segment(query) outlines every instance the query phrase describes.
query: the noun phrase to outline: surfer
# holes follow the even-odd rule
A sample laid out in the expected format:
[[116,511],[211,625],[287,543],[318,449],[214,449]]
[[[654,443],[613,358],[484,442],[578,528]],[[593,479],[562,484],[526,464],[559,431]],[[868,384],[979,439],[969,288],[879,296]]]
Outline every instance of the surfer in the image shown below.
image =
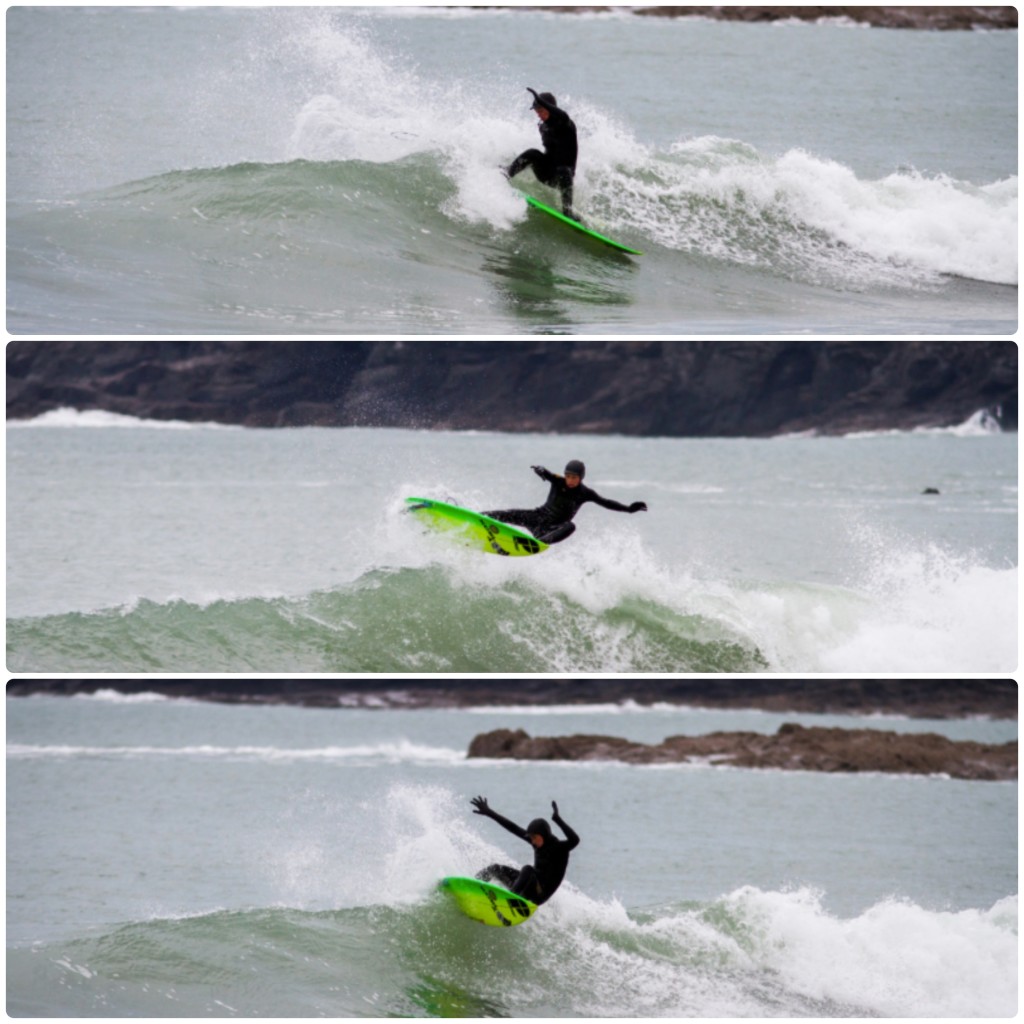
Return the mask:
[[578,152],[576,126],[567,113],[558,106],[556,98],[549,92],[538,93],[528,86],[528,91],[535,97],[532,107],[539,119],[539,130],[544,150],[528,149],[518,156],[506,170],[507,177],[511,178],[530,166],[539,182],[560,189],[564,216],[580,222],[573,210],[573,186]]
[[576,530],[573,519],[583,504],[593,502],[610,510],[632,513],[647,511],[646,502],[638,501],[628,505],[603,497],[582,482],[585,472],[584,463],[578,460],[570,460],[565,467],[564,476],[552,473],[542,466],[530,466],[536,474],[552,485],[544,505],[532,510],[508,510],[490,511],[483,514],[498,521],[529,529],[537,539],[548,545],[563,541]]
[[570,853],[580,842],[578,835],[564,821],[560,816],[556,802],[552,801],[552,819],[560,828],[566,837],[564,841],[554,836],[547,821],[541,818],[535,819],[524,829],[489,808],[486,798],[479,796],[472,799],[474,813],[490,817],[511,833],[528,842],[534,847],[534,864],[517,869],[507,865],[492,864],[478,873],[477,878],[483,881],[497,881],[500,885],[538,905],[547,901],[559,887],[565,876]]

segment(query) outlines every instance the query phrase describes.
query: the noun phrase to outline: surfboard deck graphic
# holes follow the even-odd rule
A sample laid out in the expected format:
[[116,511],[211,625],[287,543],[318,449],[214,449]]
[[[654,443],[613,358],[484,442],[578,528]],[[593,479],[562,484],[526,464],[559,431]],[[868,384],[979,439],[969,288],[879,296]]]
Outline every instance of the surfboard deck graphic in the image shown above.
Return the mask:
[[511,927],[522,923],[530,918],[537,909],[537,905],[499,886],[473,878],[454,876],[441,879],[439,888],[450,895],[461,911],[467,916],[486,925],[497,927]]
[[593,230],[528,194],[523,195],[529,205],[560,221],[584,235],[599,241],[617,251],[633,255],[644,255],[641,251],[637,250]]
[[460,506],[431,499],[411,497],[406,499],[407,510],[436,530],[455,533],[468,545],[484,552],[506,556],[527,556],[542,552],[549,547],[525,531]]

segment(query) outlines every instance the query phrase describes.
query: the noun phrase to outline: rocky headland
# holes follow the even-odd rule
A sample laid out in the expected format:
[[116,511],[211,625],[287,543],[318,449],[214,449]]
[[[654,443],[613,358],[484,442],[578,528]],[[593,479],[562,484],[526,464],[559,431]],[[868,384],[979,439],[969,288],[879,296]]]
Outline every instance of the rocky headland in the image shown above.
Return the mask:
[[933,733],[902,734],[885,730],[807,727],[787,722],[773,735],[750,732],[716,732],[701,736],[672,736],[653,746],[612,736],[590,735],[532,737],[522,730],[500,729],[476,736],[469,745],[468,757],[481,758],[550,761],[618,761],[640,765],[703,763],[745,768],[855,773],[866,772],[946,776],[970,780],[1012,780],[1017,778],[1017,741],[994,745],[968,741],[955,741]]
[[373,677],[340,681],[290,680],[72,680],[14,680],[8,683],[7,696],[92,694],[100,690],[112,690],[129,695],[154,692],[168,697],[245,704],[285,704],[329,708],[448,708],[498,706],[583,705],[632,702],[642,706],[662,703],[722,710],[738,709],[829,714],[885,714],[934,719],[977,717],[1017,719],[1018,689],[1015,680],[780,680],[592,679],[501,678],[453,679],[437,678],[393,679]]
[[612,433],[634,436],[705,437],[756,437],[798,432],[823,433],[958,426],[982,410],[1005,430],[1017,430],[1018,354],[1013,341],[784,341],[767,339],[754,341],[305,341],[15,341],[7,344],[7,419],[32,418],[57,409],[100,410],[146,419],[225,423],[253,427],[356,426],[523,432]]
[[1018,25],[1018,10],[1013,6],[990,7],[950,6],[906,6],[896,7],[874,6],[637,6],[628,8],[601,6],[552,7],[537,5],[518,9],[543,10],[562,13],[603,12],[624,9],[637,16],[678,18],[683,17],[699,17],[715,20],[760,23],[793,20],[814,22],[835,19],[879,28],[947,31],[964,30],[1016,29]]

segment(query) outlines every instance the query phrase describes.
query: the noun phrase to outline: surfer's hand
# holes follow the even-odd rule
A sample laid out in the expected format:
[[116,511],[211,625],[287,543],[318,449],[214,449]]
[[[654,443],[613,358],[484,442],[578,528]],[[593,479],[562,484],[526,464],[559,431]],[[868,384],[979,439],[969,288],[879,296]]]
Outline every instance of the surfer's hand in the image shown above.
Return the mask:
[[645,502],[641,501],[636,501],[631,504],[628,509],[629,513],[634,513],[642,511],[647,511],[647,506]]
[[471,802],[475,808],[474,813],[480,814],[486,816],[491,816],[492,814],[486,798],[482,796],[479,796],[472,799]]
[[557,805],[557,802],[553,800],[552,803],[552,818],[557,822],[559,817],[559,813]]
[[539,477],[545,478],[548,472],[544,466],[534,465],[530,467]]

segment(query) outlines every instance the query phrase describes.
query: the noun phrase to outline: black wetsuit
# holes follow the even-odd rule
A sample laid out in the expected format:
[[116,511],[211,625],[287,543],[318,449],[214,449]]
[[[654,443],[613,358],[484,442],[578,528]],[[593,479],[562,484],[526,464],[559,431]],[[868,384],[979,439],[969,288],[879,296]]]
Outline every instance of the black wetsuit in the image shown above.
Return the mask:
[[535,466],[534,471],[543,479],[552,484],[545,505],[531,510],[502,510],[485,512],[484,515],[508,524],[527,528],[541,541],[550,544],[563,540],[574,532],[576,526],[571,522],[584,503],[593,502],[607,509],[623,512],[633,512],[647,509],[643,502],[636,502],[629,506],[603,497],[581,482],[574,488],[568,487],[564,477],[552,473],[543,467]]
[[[543,844],[535,849],[534,865],[526,865],[519,869],[506,865],[491,864],[476,876],[485,881],[495,881],[511,891],[539,905],[547,901],[562,883],[566,872],[570,853],[580,842],[578,835],[556,813],[551,817],[567,837],[563,841],[551,834],[546,822],[539,822],[546,830]],[[486,814],[513,834],[530,843],[526,830],[488,808]]]
[[535,175],[540,182],[559,189],[562,195],[563,213],[575,219],[573,208],[573,186],[578,154],[576,126],[567,113],[556,105],[547,102],[531,89],[537,104],[548,111],[548,118],[538,123],[544,152],[534,149],[527,150],[518,156],[509,167],[507,171],[509,178],[513,177],[528,167],[532,167]]

